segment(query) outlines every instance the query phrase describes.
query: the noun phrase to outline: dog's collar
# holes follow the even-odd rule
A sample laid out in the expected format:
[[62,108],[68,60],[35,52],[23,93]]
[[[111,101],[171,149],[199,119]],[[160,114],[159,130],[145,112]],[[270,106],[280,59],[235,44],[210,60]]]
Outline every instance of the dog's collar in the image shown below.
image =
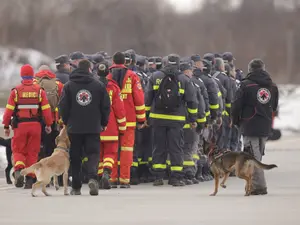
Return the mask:
[[62,146],[57,146],[56,148],[66,151],[68,153],[69,153],[69,149],[68,148],[60,147]]

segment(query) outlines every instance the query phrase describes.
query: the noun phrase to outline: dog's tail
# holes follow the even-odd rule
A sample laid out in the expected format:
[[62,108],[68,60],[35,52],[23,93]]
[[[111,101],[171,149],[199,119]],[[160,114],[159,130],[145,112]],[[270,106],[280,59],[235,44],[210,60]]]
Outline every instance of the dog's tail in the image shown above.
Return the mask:
[[253,157],[253,159],[252,159],[256,167],[259,168],[266,170],[270,170],[274,168],[277,168],[277,165],[273,164],[265,164],[257,160]]
[[39,169],[41,167],[41,163],[39,162],[36,163],[29,167],[22,170],[20,171],[22,172],[20,172],[22,176],[25,176],[30,173],[34,173],[35,168],[36,169]]

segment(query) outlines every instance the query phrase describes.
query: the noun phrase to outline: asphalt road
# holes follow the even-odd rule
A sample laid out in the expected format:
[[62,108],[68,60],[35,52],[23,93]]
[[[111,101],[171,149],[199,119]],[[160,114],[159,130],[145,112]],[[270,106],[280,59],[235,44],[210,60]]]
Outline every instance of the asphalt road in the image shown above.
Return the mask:
[[183,225],[187,224],[210,225],[228,224],[233,225],[300,225],[300,219],[300,159],[299,138],[291,137],[275,142],[268,143],[268,147],[264,162],[277,164],[278,168],[266,172],[269,194],[265,196],[258,196],[244,197],[244,181],[237,178],[229,178],[227,189],[221,189],[218,195],[214,197],[208,196],[213,190],[213,182],[208,182],[186,187],[176,188],[166,185],[162,187],[154,187],[149,184],[134,186],[130,189],[124,190],[118,189],[106,191],[101,191],[99,196],[95,197],[88,196],[88,189],[85,185],[82,191],[83,196],[63,196],[63,190],[56,191],[50,187],[51,197],[44,197],[42,193],[38,191],[39,197],[33,199],[30,194],[30,190],[16,189],[5,184],[3,179],[0,179],[0,224],[7,225],[37,224],[42,225],[87,224],[92,225],[96,224],[115,225],[141,225]]

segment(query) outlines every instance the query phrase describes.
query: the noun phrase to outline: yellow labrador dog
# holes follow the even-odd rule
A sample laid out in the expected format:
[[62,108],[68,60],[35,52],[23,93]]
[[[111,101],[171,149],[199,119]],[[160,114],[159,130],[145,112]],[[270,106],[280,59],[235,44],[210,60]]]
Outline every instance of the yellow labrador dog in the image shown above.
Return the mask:
[[42,185],[42,192],[47,196],[51,196],[46,192],[46,187],[50,182],[52,177],[54,177],[54,184],[57,191],[59,188],[58,180],[58,176],[63,174],[64,195],[69,195],[68,190],[68,172],[70,164],[69,159],[69,154],[70,142],[67,133],[66,127],[64,126],[60,133],[57,137],[55,141],[57,146],[54,150],[53,154],[50,156],[41,160],[30,167],[22,170],[21,173],[22,176],[25,176],[30,173],[34,173],[36,175],[37,181],[32,188],[32,196],[36,198],[35,192],[38,187]]

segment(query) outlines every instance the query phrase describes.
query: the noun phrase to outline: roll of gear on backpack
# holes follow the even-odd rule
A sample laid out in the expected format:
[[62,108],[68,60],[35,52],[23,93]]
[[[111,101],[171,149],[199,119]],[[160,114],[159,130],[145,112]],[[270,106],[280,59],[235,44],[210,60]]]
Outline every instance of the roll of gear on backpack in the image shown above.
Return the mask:
[[165,77],[162,80],[159,86],[157,93],[155,97],[155,108],[159,110],[161,110],[167,113],[177,112],[176,111],[180,106],[181,102],[180,87],[180,82],[179,82],[175,73],[165,73]]

